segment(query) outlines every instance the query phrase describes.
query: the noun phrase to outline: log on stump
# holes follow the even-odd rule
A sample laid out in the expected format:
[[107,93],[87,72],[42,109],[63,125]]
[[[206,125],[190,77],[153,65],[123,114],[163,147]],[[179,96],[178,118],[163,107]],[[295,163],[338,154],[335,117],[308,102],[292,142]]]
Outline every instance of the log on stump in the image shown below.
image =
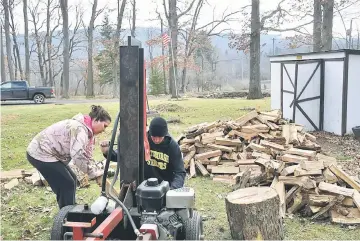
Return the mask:
[[275,190],[269,187],[251,187],[249,188],[239,189],[228,194],[225,200],[228,220],[230,227],[232,239],[239,240],[281,240],[284,238],[283,223],[279,212],[280,200]]

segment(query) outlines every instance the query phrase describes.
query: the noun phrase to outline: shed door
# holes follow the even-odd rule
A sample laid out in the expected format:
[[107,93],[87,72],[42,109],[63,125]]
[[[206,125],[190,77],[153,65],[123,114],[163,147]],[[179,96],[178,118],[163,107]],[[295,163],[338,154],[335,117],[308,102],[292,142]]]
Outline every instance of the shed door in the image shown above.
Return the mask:
[[282,63],[282,105],[283,117],[289,119],[293,120],[298,124],[304,125],[308,131],[318,130],[322,130],[323,108],[323,94],[321,90],[323,90],[323,76],[322,74],[323,64],[322,60],[315,60],[311,61],[297,61],[290,63]]

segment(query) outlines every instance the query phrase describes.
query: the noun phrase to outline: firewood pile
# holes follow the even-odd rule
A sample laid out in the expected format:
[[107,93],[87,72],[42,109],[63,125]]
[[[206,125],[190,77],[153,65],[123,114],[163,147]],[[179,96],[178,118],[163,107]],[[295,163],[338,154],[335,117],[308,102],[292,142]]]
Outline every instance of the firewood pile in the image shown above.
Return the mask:
[[360,223],[360,184],[357,178],[348,175],[337,164],[337,159],[321,153],[321,146],[316,143],[316,137],[304,131],[304,126],[281,119],[281,112],[277,110],[266,112],[259,112],[254,110],[239,118],[234,120],[203,123],[190,127],[177,139],[184,157],[184,165],[189,174],[189,178],[193,178],[198,175],[211,177],[213,181],[226,183],[232,186],[232,190],[256,186],[270,186],[276,190],[280,199],[280,213],[283,217],[287,214],[299,213],[314,219],[322,219],[330,217],[333,223],[354,224]]

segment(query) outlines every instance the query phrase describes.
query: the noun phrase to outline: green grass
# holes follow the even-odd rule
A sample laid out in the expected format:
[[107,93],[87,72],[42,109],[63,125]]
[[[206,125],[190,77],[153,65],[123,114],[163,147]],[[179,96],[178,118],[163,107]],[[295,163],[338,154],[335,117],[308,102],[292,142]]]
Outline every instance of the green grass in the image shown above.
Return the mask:
[[[91,104],[86,104],[15,106],[1,106],[1,153],[2,169],[7,170],[17,168],[30,168],[25,156],[26,147],[31,139],[44,128],[57,121],[71,117],[80,112],[88,113]],[[1,189],[1,235],[3,239],[21,239],[25,238],[36,239],[48,239],[54,215],[58,212],[54,194],[43,187],[35,187],[22,183],[9,192]],[[169,124],[170,132],[174,137],[180,134],[185,128],[198,123],[238,117],[246,112],[239,110],[245,107],[254,107],[263,110],[270,109],[270,99],[251,101],[240,99],[224,99],[220,100],[206,99],[164,100],[150,100],[150,107],[153,108],[161,104],[170,105],[176,104],[182,108],[166,112],[160,112],[164,118],[177,117],[182,121],[178,124]],[[223,184],[216,183],[207,178],[198,177],[185,182],[189,186],[194,187],[196,194],[196,208],[207,218],[204,224],[206,239],[231,239],[226,216],[224,199],[231,188]],[[286,219],[285,223],[286,239],[358,239],[360,235],[360,230],[351,230],[335,225],[316,223],[311,223],[300,218]],[[85,189],[79,189],[77,193],[77,203],[91,203],[100,194],[100,188],[93,183],[90,187]],[[118,109],[118,103],[101,103],[111,114],[115,119]],[[97,143],[103,139],[110,139],[112,125],[107,132],[98,137]],[[97,146],[94,154],[96,160],[101,160],[102,156]]]

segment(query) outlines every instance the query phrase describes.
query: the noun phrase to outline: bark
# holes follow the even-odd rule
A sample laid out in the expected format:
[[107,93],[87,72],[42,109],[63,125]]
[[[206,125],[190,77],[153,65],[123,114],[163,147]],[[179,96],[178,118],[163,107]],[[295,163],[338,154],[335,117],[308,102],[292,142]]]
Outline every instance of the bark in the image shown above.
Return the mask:
[[49,86],[54,86],[52,70],[52,55],[51,57],[52,49],[52,35],[50,30],[50,26],[51,12],[50,10],[51,0],[48,0],[47,3],[47,18],[46,39],[47,49],[48,67],[48,76]]
[[280,200],[275,190],[269,187],[251,187],[236,190],[228,195],[225,200],[228,221],[230,227],[231,235],[234,240],[282,240],[284,237],[284,231],[282,221],[280,215]]
[[260,12],[260,4],[259,0],[252,0],[251,24],[251,30],[250,53],[250,64],[251,68],[250,73],[250,79],[249,92],[248,99],[259,99],[263,97],[261,92],[260,77],[260,35],[261,31]]
[[136,0],[132,0],[132,21],[131,36],[135,38],[136,21]]
[[170,49],[172,44],[172,50],[170,54],[170,61],[171,59],[170,68],[170,72],[169,72],[171,83],[171,97],[176,99],[177,95],[177,48],[178,24],[177,5],[177,1],[175,0],[169,0],[169,26],[171,34],[171,42]]
[[[163,71],[164,85],[164,94],[168,94],[167,87],[166,73],[165,68],[165,59],[163,59],[162,64]],[[158,12],[158,18],[160,19],[161,35],[162,37],[164,33],[164,25],[163,20],[160,14]],[[162,56],[165,56],[165,49],[164,44],[161,44],[162,50]]]
[[30,58],[29,41],[29,36],[28,31],[29,33],[28,26],[28,15],[27,10],[28,2],[27,0],[23,0],[23,6],[24,24],[24,33],[25,51],[25,75],[26,80],[30,83]]
[[42,55],[43,51],[41,43],[40,35],[39,31],[40,33],[41,26],[38,26],[39,21],[38,17],[39,11],[38,13],[39,1],[36,6],[30,12],[30,13],[34,27],[34,30],[35,40],[37,51],[36,49],[37,55],[39,68],[41,81],[43,86],[46,86],[46,80],[44,72],[43,56]]
[[318,0],[314,0],[314,14],[313,33],[313,51],[317,52],[321,50],[321,43],[322,21],[322,15],[321,2]]
[[1,60],[0,59],[1,63],[1,82],[5,82],[6,81],[5,64],[5,58],[3,48],[3,34],[2,29],[3,31],[3,27],[1,24],[0,29],[0,46],[1,50],[0,48]]
[[68,9],[68,1],[66,0],[60,0],[60,5],[62,14],[63,22],[63,64],[62,85],[63,83],[62,90],[62,97],[65,98],[69,98],[69,63],[70,59],[69,46],[69,30]]
[[120,4],[120,0],[117,0],[117,24],[115,36],[115,40],[114,45],[115,43],[116,58],[116,62],[115,60],[116,65],[115,69],[119,70],[114,72],[115,76],[114,75],[113,90],[113,97],[119,97],[119,95],[120,91],[118,87],[119,85],[119,77],[118,72],[120,71],[120,68],[118,63],[119,57],[119,48],[120,44],[119,43],[123,17],[127,0],[122,0],[121,5]]
[[[12,34],[14,45],[13,50],[14,48],[14,58],[17,58],[17,68],[19,69],[20,73],[20,78],[22,79],[24,78],[23,71],[22,67],[20,54],[19,47],[17,42],[17,38],[15,26],[14,19],[13,11],[14,5],[9,8],[9,10],[11,21]],[[16,79],[18,78],[16,77],[15,77]],[[14,2],[12,3],[14,4]],[[16,72],[15,74],[17,74]]]
[[328,51],[332,49],[332,44],[333,36],[332,38],[333,22],[333,21],[334,0],[327,0],[323,2],[323,16],[322,35],[322,51]]
[[88,29],[88,69],[87,88],[87,92],[86,96],[89,97],[93,97],[94,95],[94,89],[93,70],[93,36],[94,24],[96,16],[97,2],[97,0],[94,0],[94,2],[92,8],[92,12],[90,22]]
[[5,14],[5,22],[4,26],[6,42],[6,50],[8,66],[9,72],[10,80],[14,80],[14,73],[12,57],[12,53],[10,35],[10,31],[9,26],[10,28],[9,11],[9,4],[8,0],[3,0],[2,3],[3,3],[3,7]]

